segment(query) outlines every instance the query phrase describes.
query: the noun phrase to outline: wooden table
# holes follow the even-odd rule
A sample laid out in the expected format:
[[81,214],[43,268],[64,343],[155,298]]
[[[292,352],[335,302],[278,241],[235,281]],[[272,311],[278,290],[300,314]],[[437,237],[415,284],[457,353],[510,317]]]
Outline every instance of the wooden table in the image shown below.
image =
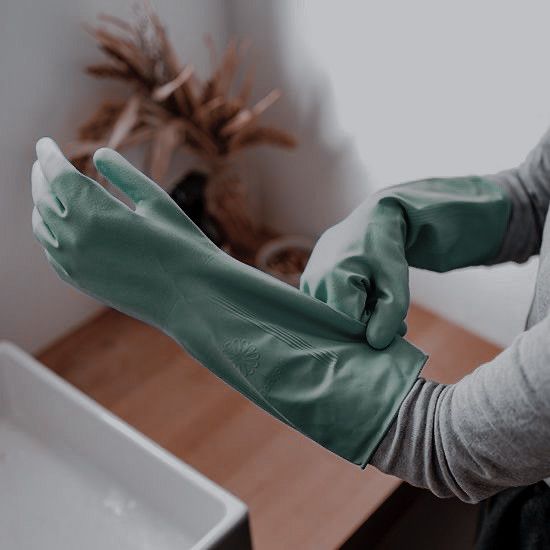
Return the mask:
[[[253,542],[256,549],[337,549],[393,494],[401,482],[370,467],[363,471],[328,452],[269,416],[229,388],[191,358],[174,342],[156,330],[112,310],[108,310],[39,354],[39,360],[80,389],[178,457],[239,497],[249,506]],[[432,356],[423,375],[446,383],[455,381],[481,363],[490,359],[498,352],[498,348],[414,305],[407,320],[410,328],[408,338]]]

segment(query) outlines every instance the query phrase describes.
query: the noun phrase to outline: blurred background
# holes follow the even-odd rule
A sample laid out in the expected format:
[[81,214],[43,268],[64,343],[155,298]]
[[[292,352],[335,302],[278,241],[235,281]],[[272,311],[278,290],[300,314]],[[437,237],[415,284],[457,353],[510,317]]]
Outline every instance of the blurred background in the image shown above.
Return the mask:
[[[386,186],[425,177],[491,173],[517,165],[550,125],[550,73],[545,69],[550,45],[548,3],[532,0],[520,3],[435,1],[283,0],[261,2],[250,0],[155,0],[153,6],[183,67],[177,83],[155,82],[141,94],[140,102],[163,101],[177,89],[200,89],[206,116],[220,115],[213,146],[234,148],[237,153],[221,170],[216,155],[202,154],[200,139],[181,144],[169,133],[131,145],[132,132],[140,130],[130,99],[134,89],[125,79],[99,78],[84,70],[109,58],[97,49],[105,35],[84,32],[83,25],[110,26],[96,17],[103,12],[130,22],[136,17],[132,2],[125,0],[10,0],[0,3],[0,339],[12,341],[181,458],[242,498],[251,510],[253,536],[262,548],[279,548],[274,533],[284,533],[290,547],[336,547],[346,539],[350,548],[364,548],[360,525],[384,508],[385,520],[366,530],[377,541],[397,515],[403,519],[384,548],[400,548],[403,540],[418,541],[419,549],[440,545],[411,535],[426,513],[448,517],[431,525],[447,548],[468,548],[462,536],[472,537],[476,509],[405,492],[396,480],[371,471],[351,473],[345,464],[253,409],[207,374],[203,376],[179,348],[151,330],[110,311],[58,280],[32,235],[30,174],[36,139],[49,135],[85,167],[87,160],[73,151],[111,143],[118,127],[121,152],[146,171],[161,174],[160,182],[213,240],[238,257],[294,283],[308,251],[322,231],[348,214],[367,195]],[[412,300],[419,307],[409,323],[412,340],[429,351],[441,370],[427,374],[452,382],[505,347],[522,329],[533,290],[537,259],[524,264],[460,270],[441,275],[413,269],[411,276]],[[247,97],[236,106],[228,91],[211,97],[204,91],[215,81],[227,77]],[[188,419],[185,398],[194,399],[188,373],[201,382],[201,412]],[[224,179],[229,171],[249,197],[224,195]],[[227,423],[223,429],[211,420],[212,435],[196,435],[193,422],[208,422],[208,414]],[[242,434],[239,445],[255,452],[243,464],[243,451],[224,433]],[[317,514],[306,514],[311,502],[328,507],[321,526]],[[217,199],[204,195],[207,181],[222,181]],[[215,207],[229,199],[238,222]],[[315,495],[330,478],[339,478],[339,486]],[[116,105],[112,117],[96,117],[105,104]],[[255,224],[253,243],[244,239],[248,222]],[[388,513],[386,500],[395,493],[395,501]],[[187,125],[186,113],[171,115]],[[225,465],[211,458],[224,453]],[[454,362],[450,371],[445,370],[450,356]],[[290,490],[279,479],[289,479]]]
[[[542,1],[504,5],[498,2],[443,3],[434,1],[381,3],[342,1],[336,12],[333,2],[174,1],[158,0],[154,4],[183,63],[192,62],[199,74],[209,75],[209,56],[201,37],[208,32],[221,52],[232,36],[251,38],[250,58],[256,63],[254,94],[258,99],[276,86],[284,95],[264,116],[296,135],[299,146],[291,152],[259,147],[243,155],[250,193],[258,197],[255,214],[278,231],[315,236],[348,213],[365,195],[381,187],[421,177],[487,173],[517,165],[550,123],[549,77],[543,69],[548,51],[545,24],[548,9]],[[99,11],[129,18],[132,6],[127,1],[53,0],[38,3],[24,0],[2,3],[0,42],[2,77],[0,81],[0,163],[4,177],[0,189],[0,335],[36,352],[93,313],[98,305],[57,280],[32,237],[29,175],[36,138],[48,134],[63,144],[75,138],[75,128],[97,109],[98,97],[124,95],[124,85],[93,79],[81,69],[99,59],[95,41],[82,30],[82,22],[93,23]],[[503,346],[522,326],[531,293],[536,261],[524,266],[507,265],[489,269],[472,269],[441,275],[422,272],[412,273],[412,299]],[[186,162],[184,152],[174,162]]]

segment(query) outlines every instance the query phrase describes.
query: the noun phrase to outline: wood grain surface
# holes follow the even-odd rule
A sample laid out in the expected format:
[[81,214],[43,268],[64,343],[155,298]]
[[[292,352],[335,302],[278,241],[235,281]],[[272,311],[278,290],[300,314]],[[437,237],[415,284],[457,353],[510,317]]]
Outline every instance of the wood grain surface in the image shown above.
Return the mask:
[[[40,353],[38,359],[97,401],[172,453],[239,497],[249,506],[252,537],[256,549],[337,549],[399,487],[400,481],[368,467],[365,472],[335,456],[272,418],[223,383],[189,356],[174,342],[158,331],[112,310],[107,310]],[[407,337],[431,356],[423,375],[449,384],[498,353],[497,347],[417,306],[413,306],[408,317],[409,333]]]

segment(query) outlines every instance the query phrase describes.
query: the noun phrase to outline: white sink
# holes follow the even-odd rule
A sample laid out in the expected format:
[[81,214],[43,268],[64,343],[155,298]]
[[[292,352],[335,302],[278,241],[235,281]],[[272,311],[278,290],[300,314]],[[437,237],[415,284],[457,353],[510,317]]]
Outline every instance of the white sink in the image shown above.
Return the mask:
[[250,548],[247,509],[243,503],[133,429],[10,343],[0,341],[0,548],[8,550],[140,550],[144,549],[159,550]]

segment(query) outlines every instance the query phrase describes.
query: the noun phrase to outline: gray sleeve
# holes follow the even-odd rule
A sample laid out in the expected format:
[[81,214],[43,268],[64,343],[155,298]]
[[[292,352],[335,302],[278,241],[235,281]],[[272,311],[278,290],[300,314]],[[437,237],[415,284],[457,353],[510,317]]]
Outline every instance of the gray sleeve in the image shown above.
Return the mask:
[[383,472],[397,476],[414,485],[428,489],[440,497],[456,496],[465,502],[477,502],[507,487],[528,485],[550,476],[550,316],[519,336],[512,345],[490,362],[481,366],[456,384],[446,385],[419,378],[401,406],[396,419],[371,460],[371,464]]
[[499,254],[489,264],[495,264],[509,261],[524,262],[530,257],[539,253],[544,225],[550,202],[550,129],[544,136],[519,167],[483,177],[503,188],[510,197],[512,202],[512,207],[508,227]]

